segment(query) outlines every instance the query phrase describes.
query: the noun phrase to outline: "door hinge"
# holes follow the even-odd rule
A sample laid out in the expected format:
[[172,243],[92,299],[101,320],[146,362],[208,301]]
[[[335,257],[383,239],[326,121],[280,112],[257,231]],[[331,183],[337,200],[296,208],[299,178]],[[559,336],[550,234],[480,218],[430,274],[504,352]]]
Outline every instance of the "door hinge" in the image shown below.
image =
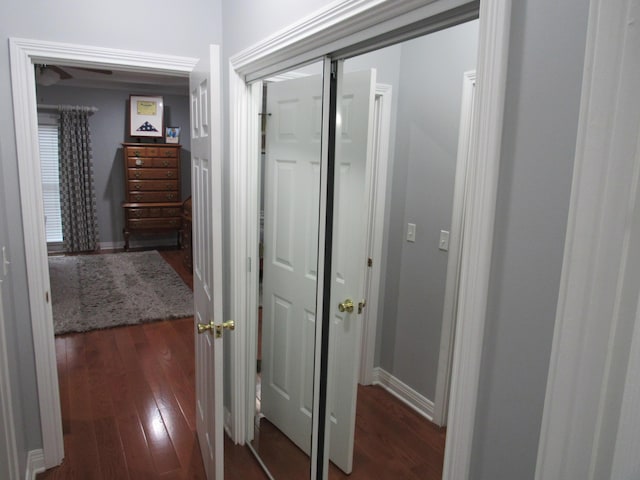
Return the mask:
[[335,79],[337,74],[337,62],[332,62],[331,65],[331,75],[332,79]]
[[369,257],[367,260],[367,265],[368,267],[372,267],[373,263],[373,259]]

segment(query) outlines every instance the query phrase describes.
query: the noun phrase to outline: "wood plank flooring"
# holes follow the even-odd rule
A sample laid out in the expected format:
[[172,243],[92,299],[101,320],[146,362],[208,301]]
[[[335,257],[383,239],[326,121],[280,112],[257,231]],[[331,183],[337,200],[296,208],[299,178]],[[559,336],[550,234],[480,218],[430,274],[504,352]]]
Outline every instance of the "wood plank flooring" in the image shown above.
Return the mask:
[[[195,432],[195,396],[193,318],[186,318],[60,336],[55,338],[66,458],[62,465],[39,474],[37,480],[65,479],[72,480],[206,479]],[[445,431],[434,426],[381,388],[359,386],[353,474],[347,476],[331,464],[329,479],[406,479],[435,480],[441,478],[445,438]],[[263,421],[260,435],[261,453],[277,480],[309,478],[308,458],[274,427]],[[225,435],[225,480],[243,480],[267,478],[247,448],[234,445]],[[182,266],[180,251],[160,251],[163,256],[191,287],[192,275]]]

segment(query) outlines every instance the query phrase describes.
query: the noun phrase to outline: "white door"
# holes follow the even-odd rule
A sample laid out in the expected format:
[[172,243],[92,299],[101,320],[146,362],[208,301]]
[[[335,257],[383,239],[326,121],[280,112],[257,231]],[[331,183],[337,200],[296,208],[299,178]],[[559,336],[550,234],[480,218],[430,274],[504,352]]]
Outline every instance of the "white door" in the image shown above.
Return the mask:
[[[346,473],[351,473],[353,460],[358,375],[360,366],[360,350],[362,330],[362,311],[358,304],[364,300],[364,281],[367,265],[366,241],[367,189],[367,169],[371,155],[375,93],[375,70],[344,74],[338,88],[336,135],[332,274],[330,326],[328,396],[329,400],[330,460]],[[341,312],[338,306],[349,300],[353,303],[353,310]]]
[[[320,166],[322,86],[320,77],[314,76],[270,84],[267,90],[267,156],[265,162],[265,181],[263,311],[262,413],[306,453],[310,450],[315,324],[315,307]],[[352,314],[338,313],[336,301],[331,332],[331,356],[338,361],[330,364],[333,396],[331,400],[331,460],[347,473],[351,471],[355,422],[355,408],[361,325],[358,320],[357,304],[362,298],[364,269],[366,258],[364,252],[365,172],[372,118],[376,76],[372,71],[347,74],[343,83],[338,149],[341,153],[336,168],[336,213],[334,225],[334,265],[338,265],[332,297],[345,299],[350,295],[356,305]]]
[[309,455],[311,444],[311,420],[312,416],[318,232],[322,97],[322,78],[316,75],[298,79],[268,84],[267,90],[267,127],[265,169],[263,300],[261,413]]
[[[212,45],[206,55],[202,57],[190,76],[191,144],[193,228],[193,272],[195,307],[195,323],[208,324],[214,320],[220,324],[222,319],[222,236],[221,182],[220,91],[220,72],[219,47]],[[198,439],[207,477],[211,480],[223,478],[223,382],[222,373],[223,345],[222,338],[215,338],[214,332],[210,329],[199,336],[194,325],[196,363],[196,417]]]

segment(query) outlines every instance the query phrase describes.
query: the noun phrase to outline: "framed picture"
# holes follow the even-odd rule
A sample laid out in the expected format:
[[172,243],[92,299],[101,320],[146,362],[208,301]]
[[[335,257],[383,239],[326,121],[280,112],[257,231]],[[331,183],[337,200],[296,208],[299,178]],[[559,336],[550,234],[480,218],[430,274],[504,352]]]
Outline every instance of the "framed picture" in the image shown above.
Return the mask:
[[166,130],[166,143],[179,143],[180,127],[167,127]]
[[163,122],[163,96],[157,96],[130,95],[130,136],[135,137],[162,137],[164,129]]

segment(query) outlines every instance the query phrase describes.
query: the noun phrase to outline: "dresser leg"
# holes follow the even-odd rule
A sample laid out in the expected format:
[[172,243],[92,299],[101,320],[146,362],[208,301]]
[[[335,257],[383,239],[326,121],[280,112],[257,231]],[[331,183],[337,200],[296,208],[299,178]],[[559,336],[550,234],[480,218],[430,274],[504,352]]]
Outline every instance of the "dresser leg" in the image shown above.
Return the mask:
[[125,252],[129,250],[129,231],[125,229],[123,229],[123,233],[125,241],[124,248]]
[[177,235],[177,247],[178,249],[182,249],[182,241],[184,229],[179,229]]

